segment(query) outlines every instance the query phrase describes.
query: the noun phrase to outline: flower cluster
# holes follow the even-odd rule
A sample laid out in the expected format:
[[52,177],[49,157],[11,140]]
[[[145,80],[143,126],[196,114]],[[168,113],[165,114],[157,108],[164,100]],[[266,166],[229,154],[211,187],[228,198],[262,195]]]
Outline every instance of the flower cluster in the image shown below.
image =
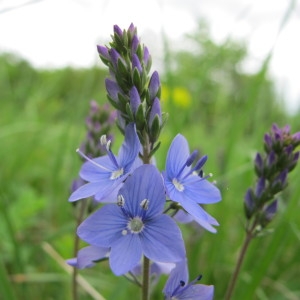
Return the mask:
[[154,145],[157,140],[163,125],[160,101],[160,94],[161,88],[159,76],[157,72],[153,72],[151,76],[149,76],[151,65],[151,57],[147,47],[142,45],[137,35],[137,30],[132,23],[128,29],[123,31],[116,25],[114,27],[114,33],[109,47],[105,46],[97,46],[99,55],[104,64],[108,66],[110,73],[110,77],[105,80],[108,99],[118,112],[118,125],[123,133],[128,124],[134,122],[143,147],[149,140],[151,149],[153,149]]
[[[139,42],[136,28],[131,24],[128,30],[122,31],[118,26],[114,26],[114,32],[110,46],[98,46],[98,51],[103,62],[109,67],[110,78],[105,79],[109,102],[117,109],[117,123],[125,137],[117,156],[111,149],[111,139],[105,134],[100,137],[100,145],[105,150],[105,154],[93,158],[78,149],[78,153],[87,161],[82,165],[79,175],[86,183],[71,194],[69,201],[73,202],[85,198],[92,197],[101,204],[99,209],[95,211],[80,224],[77,231],[78,236],[90,245],[78,251],[77,258],[69,260],[69,264],[81,268],[93,266],[96,261],[108,259],[112,272],[117,275],[130,274],[134,277],[138,270],[143,269],[143,276],[147,276],[147,264],[151,262],[152,268],[157,270],[163,264],[167,264],[171,273],[163,293],[167,299],[213,299],[213,287],[195,284],[197,280],[188,284],[188,277],[186,251],[181,231],[176,223],[180,212],[209,231],[216,232],[217,221],[205,211],[201,205],[215,203],[222,199],[217,187],[208,180],[209,176],[204,176],[203,167],[207,159],[207,155],[198,159],[197,151],[190,152],[187,140],[180,133],[173,139],[167,155],[165,169],[162,173],[157,169],[153,156],[159,146],[158,140],[163,124],[160,102],[160,80],[157,72],[153,72],[151,76],[148,76],[151,64],[151,59],[148,49]],[[143,280],[142,288],[147,290],[147,280]]]
[[300,143],[300,132],[293,134],[290,133],[290,128],[287,124],[284,128],[279,128],[275,123],[271,129],[271,133],[265,134],[264,141],[265,154],[257,153],[254,163],[255,165],[255,171],[258,177],[255,188],[250,188],[246,191],[244,204],[247,219],[253,221],[252,228],[263,228],[267,226],[269,222],[273,219],[277,211],[277,194],[285,189],[287,185],[287,179],[288,173],[294,169],[299,159],[300,152],[295,150]]

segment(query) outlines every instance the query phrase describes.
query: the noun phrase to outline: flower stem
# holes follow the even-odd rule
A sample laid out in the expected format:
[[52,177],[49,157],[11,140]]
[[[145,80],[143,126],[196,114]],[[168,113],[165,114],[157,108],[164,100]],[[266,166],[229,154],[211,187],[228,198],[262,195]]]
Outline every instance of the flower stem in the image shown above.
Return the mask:
[[233,294],[234,289],[236,284],[239,273],[247,251],[249,245],[251,241],[254,236],[252,232],[252,230],[246,232],[246,236],[241,249],[237,262],[236,266],[227,289],[225,300],[230,300]]
[[[143,271],[142,290],[142,300],[148,300],[149,298],[150,275],[150,260],[145,256],[144,255],[143,262]],[[150,164],[150,146],[151,148],[148,134],[144,131],[144,136],[145,142],[143,146],[143,152],[142,159],[144,164]]]
[[142,292],[142,300],[148,300],[149,298],[149,286],[150,280],[149,276],[150,272],[150,260],[146,257],[144,255],[143,266],[143,275]]

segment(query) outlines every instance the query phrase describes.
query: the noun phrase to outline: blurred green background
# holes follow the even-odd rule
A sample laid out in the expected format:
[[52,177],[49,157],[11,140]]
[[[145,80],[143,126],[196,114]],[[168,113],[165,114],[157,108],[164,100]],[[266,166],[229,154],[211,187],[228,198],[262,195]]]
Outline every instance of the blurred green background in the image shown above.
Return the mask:
[[[89,111],[90,100],[94,99],[100,104],[107,103],[104,82],[107,72],[101,64],[89,69],[77,69],[69,68],[50,70],[33,68],[28,62],[10,54],[1,54],[0,59],[0,155],[1,159],[0,188],[0,299],[71,299],[71,275],[66,272],[64,260],[73,256],[74,235],[76,224],[74,206],[67,202],[72,181],[78,174],[81,162],[75,151],[85,136],[85,118]],[[250,74],[242,70],[241,65],[247,57],[247,48],[244,44],[228,39],[222,45],[212,42],[207,27],[203,26],[188,37],[194,51],[171,51],[166,40],[164,64],[161,74],[163,111],[170,115],[161,137],[162,145],[156,156],[158,167],[163,171],[165,158],[171,140],[179,132],[185,135],[189,141],[191,149],[199,149],[201,154],[207,154],[209,159],[204,172],[214,174],[213,178],[222,192],[223,201],[206,208],[221,224],[216,235],[192,226],[182,226],[188,254],[191,280],[200,273],[204,275],[201,283],[215,285],[215,299],[222,299],[244,236],[243,196],[247,188],[254,183],[253,159],[256,151],[263,151],[263,136],[275,122],[280,126],[291,124],[293,133],[300,130],[300,111],[289,116],[284,105],[284,100],[277,93],[269,72],[269,63],[272,58],[272,51],[265,59],[258,71]],[[299,179],[300,167],[291,173],[288,189],[281,196],[279,211],[270,228],[273,232],[257,239],[252,243],[240,276],[234,299],[288,299],[295,300],[300,298],[300,221],[299,217],[300,193]],[[113,276],[106,261],[91,269],[79,272],[105,299],[131,299],[137,288],[122,277]],[[152,299],[162,299],[161,291],[166,279],[163,275],[154,291]],[[87,293],[85,284],[79,284],[80,299],[95,299]],[[116,138],[115,151],[123,139],[115,127]]]

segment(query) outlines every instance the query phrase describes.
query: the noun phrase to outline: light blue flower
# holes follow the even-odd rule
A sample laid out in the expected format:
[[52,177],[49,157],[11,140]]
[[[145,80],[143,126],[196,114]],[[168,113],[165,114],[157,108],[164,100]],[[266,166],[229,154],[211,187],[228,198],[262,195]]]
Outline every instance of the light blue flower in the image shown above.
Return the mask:
[[199,173],[202,174],[202,168],[207,159],[207,155],[203,157],[192,167],[197,155],[197,150],[190,154],[189,147],[186,139],[179,133],[172,142],[167,155],[166,166],[166,170],[163,174],[168,197],[173,201],[179,203],[183,208],[187,212],[193,217],[196,222],[206,229],[212,232],[216,232],[216,229],[211,225],[218,225],[218,222],[203,209],[199,204],[209,204],[217,202],[221,200],[221,196],[217,187],[211,183],[204,177],[199,176]]
[[194,300],[212,300],[214,293],[214,287],[201,284],[194,284],[201,279],[201,275],[193,281],[188,284],[188,271],[187,267],[186,260],[184,260],[178,263],[177,263],[175,268],[171,272],[168,280],[164,288],[163,292],[165,296],[165,300],[179,300],[183,299]]
[[79,269],[89,268],[95,265],[96,262],[100,260],[107,259],[109,255],[110,249],[111,248],[105,247],[88,246],[79,250],[77,254],[77,257],[66,260],[68,264]]
[[82,153],[79,153],[88,160],[83,165],[80,171],[80,177],[89,183],[82,186],[72,193],[69,199],[70,202],[76,201],[80,199],[94,196],[95,201],[116,202],[118,191],[126,179],[141,162],[138,156],[141,147],[139,139],[135,129],[135,125],[132,123],[127,126],[125,132],[125,140],[120,149],[118,156],[115,156],[110,149],[110,141],[102,141],[103,144],[106,144],[107,155],[99,157],[91,160]]
[[133,269],[140,262],[143,253],[149,259],[156,262],[175,262],[180,261],[185,258],[185,249],[184,244],[180,230],[173,219],[167,215],[163,214],[165,199],[165,193],[163,181],[161,176],[157,169],[152,165],[143,165],[136,169],[128,178],[119,192],[117,204],[107,204],[91,215],[80,225],[77,232],[80,238],[90,244],[99,247],[111,247],[109,259],[111,269],[117,275],[121,275]]

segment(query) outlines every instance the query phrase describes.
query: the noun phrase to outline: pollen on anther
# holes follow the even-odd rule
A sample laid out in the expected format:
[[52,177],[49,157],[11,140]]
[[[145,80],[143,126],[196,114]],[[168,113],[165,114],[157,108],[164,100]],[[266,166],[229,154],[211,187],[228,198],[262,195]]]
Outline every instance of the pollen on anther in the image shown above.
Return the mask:
[[123,231],[122,229],[122,234],[123,236],[127,235],[128,232],[125,228]]
[[107,143],[107,139],[106,135],[103,135],[100,137],[100,141],[101,145],[105,146]]
[[143,208],[141,209],[148,210],[149,206],[149,200],[147,199],[145,199],[141,201],[140,206]]
[[117,198],[117,205],[123,207],[125,203],[125,199],[124,199],[123,195],[119,194]]

